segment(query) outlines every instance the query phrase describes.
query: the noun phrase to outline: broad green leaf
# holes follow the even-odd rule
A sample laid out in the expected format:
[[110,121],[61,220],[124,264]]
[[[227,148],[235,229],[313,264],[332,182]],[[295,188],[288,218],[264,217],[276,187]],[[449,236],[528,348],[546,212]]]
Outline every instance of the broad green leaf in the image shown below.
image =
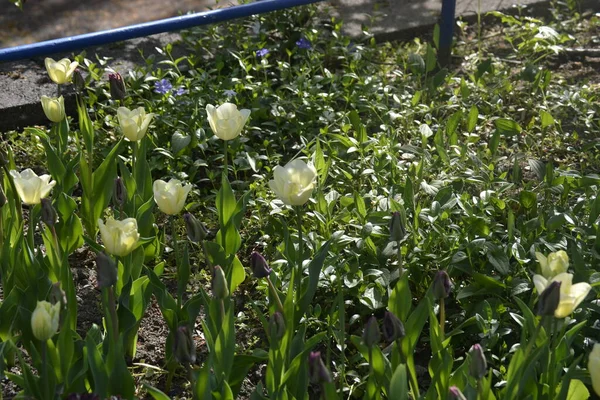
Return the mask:
[[544,110],[541,110],[540,113],[541,124],[542,128],[546,128],[546,127],[554,125],[555,122],[554,119],[550,113]]
[[522,129],[519,124],[515,121],[511,119],[505,118],[499,118],[493,121],[496,128],[501,134],[508,135],[514,135],[520,133]]
[[407,373],[405,364],[399,364],[396,368],[392,376],[390,383],[389,398],[399,400],[409,400],[408,393]]
[[470,134],[474,130],[477,124],[479,113],[477,106],[473,105],[470,109],[468,116],[467,123],[467,130]]

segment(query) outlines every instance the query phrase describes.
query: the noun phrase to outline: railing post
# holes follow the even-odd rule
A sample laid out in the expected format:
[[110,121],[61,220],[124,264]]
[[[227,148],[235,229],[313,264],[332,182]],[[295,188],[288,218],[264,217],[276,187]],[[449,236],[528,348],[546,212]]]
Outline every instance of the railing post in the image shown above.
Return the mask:
[[442,6],[440,22],[440,31],[438,55],[438,61],[442,67],[448,65],[450,61],[455,19],[456,0],[442,0]]

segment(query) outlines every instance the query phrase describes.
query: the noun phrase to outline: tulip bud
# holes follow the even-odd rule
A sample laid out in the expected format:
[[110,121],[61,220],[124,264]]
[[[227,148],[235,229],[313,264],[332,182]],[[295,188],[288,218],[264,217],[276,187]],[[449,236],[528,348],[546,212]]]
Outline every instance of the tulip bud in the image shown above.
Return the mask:
[[208,233],[206,229],[203,224],[190,213],[184,213],[183,218],[185,223],[188,239],[194,243],[198,243],[203,240],[207,237]]
[[6,204],[7,200],[5,193],[1,185],[0,186],[0,208],[1,208]]
[[179,326],[175,334],[173,345],[174,347],[173,352],[175,357],[180,364],[194,364],[196,360],[196,347],[192,337],[190,331],[187,327],[182,325],[183,326]]
[[452,400],[467,400],[465,396],[458,387],[454,386],[451,386],[449,389],[449,398]]
[[469,351],[470,362],[469,367],[469,372],[472,377],[479,379],[486,375],[487,371],[487,362],[482,347],[478,344],[474,344]]
[[126,92],[126,87],[122,78],[120,74],[116,72],[109,74],[109,83],[110,93],[113,100],[121,100],[121,101],[125,98]]
[[270,326],[271,338],[275,337],[277,340],[281,340],[285,333],[286,327],[284,316],[281,312],[277,311],[271,316],[269,322]]
[[125,185],[121,177],[117,177],[114,181],[113,188],[113,202],[115,206],[122,207],[125,203],[127,199],[127,190]]
[[600,343],[595,343],[589,356],[587,365],[590,375],[592,383],[592,386],[596,394],[596,395],[600,396]]
[[264,257],[258,252],[253,252],[251,256],[251,266],[254,276],[259,279],[264,278],[269,276],[272,271]]
[[109,256],[103,252],[97,254],[96,260],[97,272],[97,282],[100,289],[104,288],[108,288],[114,285],[117,281],[117,266],[114,260]]
[[406,231],[399,212],[397,211],[393,213],[392,218],[390,222],[390,241],[400,242],[406,235]]
[[54,226],[57,221],[57,213],[52,205],[52,201],[46,197],[41,200],[41,221],[46,225],[50,227]]
[[435,299],[440,299],[447,298],[451,291],[451,282],[449,277],[445,270],[439,270],[436,274],[433,281],[432,286],[432,292]]
[[321,358],[320,352],[312,352],[309,354],[308,361],[309,378],[311,383],[319,384],[324,383],[332,383],[332,377],[330,372],[327,368],[323,362]]
[[85,88],[86,84],[85,80],[82,74],[80,69],[76,69],[73,74],[73,83],[75,90],[79,93],[83,92]]
[[539,296],[538,303],[536,311],[538,315],[543,316],[554,316],[556,310],[560,302],[560,294],[561,282],[557,281],[552,281],[541,293]]
[[65,114],[64,97],[62,96],[55,98],[49,97],[44,95],[40,97],[43,110],[47,118],[51,121],[56,123],[60,122],[65,119]]
[[54,305],[54,304],[61,303],[62,305],[66,305],[67,299],[66,301],[66,296],[65,292],[61,289],[61,285],[60,282],[58,282],[52,285],[49,297],[50,297],[50,303]]
[[227,280],[224,272],[221,267],[217,265],[214,268],[212,283],[212,292],[214,297],[218,299],[224,299],[229,296],[229,292]]
[[367,322],[364,329],[363,333],[362,338],[363,343],[368,347],[372,347],[378,344],[380,340],[381,336],[379,328],[377,319],[372,315]]
[[31,324],[33,335],[40,341],[44,342],[53,337],[57,332],[59,323],[60,303],[53,305],[46,301],[38,301],[36,307],[31,316]]
[[405,336],[405,329],[403,324],[400,319],[390,312],[386,311],[384,316],[383,323],[383,336],[387,342],[392,342]]

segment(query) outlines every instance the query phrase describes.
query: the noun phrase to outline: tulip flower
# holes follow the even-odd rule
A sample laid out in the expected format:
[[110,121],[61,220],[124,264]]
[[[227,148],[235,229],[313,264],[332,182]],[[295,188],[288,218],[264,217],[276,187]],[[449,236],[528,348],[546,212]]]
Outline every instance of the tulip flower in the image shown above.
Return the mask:
[[592,351],[589,356],[588,363],[588,370],[590,374],[591,379],[593,388],[596,394],[600,397],[600,343],[595,343],[593,347]]
[[51,176],[46,174],[39,176],[31,169],[26,169],[20,173],[14,170],[9,171],[15,184],[17,192],[23,203],[30,205],[40,204],[42,198],[47,196],[55,185],[57,181],[51,181]]
[[61,84],[69,83],[71,80],[74,72],[78,65],[78,62],[72,62],[66,58],[56,61],[51,58],[45,58],[45,66],[51,80],[60,85]]
[[555,318],[564,318],[572,313],[585,298],[591,289],[591,286],[587,283],[583,282],[575,284],[572,284],[573,275],[568,273],[563,272],[555,276],[550,280],[548,280],[541,275],[533,275],[533,282],[539,294],[542,294],[546,288],[553,282],[560,282],[560,296],[559,303],[554,313]]
[[128,218],[122,221],[116,220],[111,217],[106,220],[106,224],[100,219],[98,220],[98,224],[103,244],[107,252],[116,256],[125,256],[132,252],[137,246],[140,236],[138,232],[138,226],[135,218]]
[[40,341],[45,342],[56,334],[59,324],[59,318],[61,303],[58,302],[54,305],[46,301],[38,301],[36,307],[31,316],[31,325],[34,336]]
[[474,344],[470,349],[468,353],[470,358],[469,371],[470,375],[476,379],[481,379],[487,372],[487,363],[483,349],[480,344]]
[[126,94],[126,87],[121,75],[117,72],[109,74],[109,88],[112,100],[121,100],[121,101],[125,98]]
[[535,254],[537,259],[540,264],[541,271],[541,275],[547,279],[550,279],[557,275],[561,273],[567,272],[569,264],[569,260],[568,256],[566,252],[562,250],[551,253],[546,258],[542,253],[536,252]]
[[451,291],[452,284],[448,275],[446,271],[440,269],[436,274],[432,283],[432,292],[435,298],[439,300],[439,299],[443,299],[448,297]]
[[42,95],[41,98],[41,102],[43,110],[47,118],[51,121],[57,123],[62,121],[65,117],[65,113],[64,100],[63,96],[56,98],[46,96]]
[[309,353],[308,362],[309,378],[310,382],[317,384],[328,383],[332,383],[332,377],[330,372],[322,360],[320,352],[317,351]]
[[229,290],[227,280],[224,272],[222,268],[217,265],[214,269],[212,281],[212,293],[215,298],[222,300],[229,296]]
[[146,113],[144,107],[138,107],[137,109],[131,110],[125,107],[119,107],[117,111],[117,117],[122,131],[125,137],[132,142],[137,142],[143,138],[154,115],[153,113]]
[[287,164],[286,167],[276,166],[273,171],[274,179],[269,181],[269,186],[275,193],[285,204],[297,206],[305,204],[311,196],[316,180],[316,171],[313,166],[307,164],[301,160],[297,159]]
[[255,277],[259,279],[268,277],[272,271],[268,264],[266,260],[261,254],[257,252],[253,252],[251,255],[251,268]]
[[247,109],[238,110],[236,105],[229,103],[225,103],[218,107],[208,104],[206,109],[210,126],[214,134],[222,140],[231,140],[239,136],[250,115],[251,111]]
[[172,179],[168,182],[161,180],[156,180],[153,185],[154,199],[160,210],[168,215],[176,215],[183,209],[187,196],[192,188],[192,184],[183,185],[178,179]]
[[185,223],[188,239],[194,243],[198,243],[206,238],[208,234],[208,232],[202,223],[191,214],[186,212],[183,217]]
[[370,348],[378,344],[380,340],[381,335],[377,319],[372,315],[368,320],[363,331],[362,340],[365,345]]
[[388,342],[392,342],[405,336],[405,329],[403,324],[397,316],[387,310],[384,315],[383,324],[383,333],[384,337]]

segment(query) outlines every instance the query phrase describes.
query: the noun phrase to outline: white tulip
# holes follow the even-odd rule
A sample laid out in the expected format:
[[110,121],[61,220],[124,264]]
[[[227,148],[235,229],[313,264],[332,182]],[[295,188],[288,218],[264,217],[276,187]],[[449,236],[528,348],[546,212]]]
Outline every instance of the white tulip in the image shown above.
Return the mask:
[[143,138],[154,115],[153,113],[146,113],[144,107],[138,107],[137,109],[131,110],[125,107],[119,107],[117,111],[117,117],[122,131],[125,137],[132,142],[137,142]]
[[183,208],[188,195],[192,188],[192,184],[183,185],[178,179],[172,179],[168,182],[161,180],[156,180],[153,185],[154,199],[160,210],[164,213],[170,215],[177,215]]
[[27,169],[19,173],[15,170],[11,170],[10,172],[16,187],[17,192],[23,203],[30,205],[40,204],[42,198],[45,198],[50,192],[55,185],[57,181],[51,181],[51,176],[46,174],[39,176],[31,169]]
[[315,169],[312,165],[308,165],[302,160],[296,159],[284,166],[286,167],[276,166],[273,171],[274,179],[269,181],[270,188],[275,192],[276,196],[282,200],[285,204],[295,206],[305,204],[310,198],[314,188],[317,174]]
[[208,115],[208,120],[213,133],[222,140],[231,140],[239,136],[250,115],[251,111],[247,109],[238,110],[236,105],[229,103],[225,103],[220,106],[216,107],[210,104],[205,107]]
[[551,279],[547,279],[541,275],[533,275],[533,281],[539,295],[552,281],[560,282],[560,300],[558,306],[555,311],[555,318],[564,318],[570,315],[585,298],[591,289],[591,286],[587,283],[583,282],[575,284],[572,284],[573,275],[568,273],[563,272],[555,276]]
[[58,84],[64,84],[70,82],[72,78],[74,72],[78,65],[78,62],[72,62],[66,58],[56,61],[51,58],[45,58],[45,66],[51,80]]

